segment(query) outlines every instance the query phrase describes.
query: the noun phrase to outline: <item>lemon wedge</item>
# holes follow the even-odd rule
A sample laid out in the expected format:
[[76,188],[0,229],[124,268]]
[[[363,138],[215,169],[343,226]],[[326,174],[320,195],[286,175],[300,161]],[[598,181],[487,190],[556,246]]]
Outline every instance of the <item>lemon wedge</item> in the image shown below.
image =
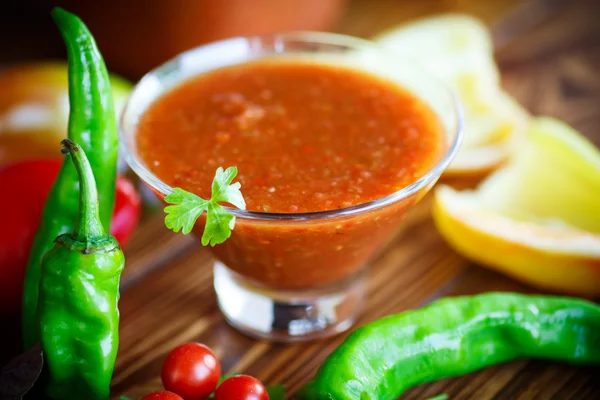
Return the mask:
[[438,76],[454,83],[459,76],[466,74],[471,74],[499,85],[499,72],[493,60],[493,46],[490,33],[484,23],[473,17],[461,14],[443,14],[441,15],[417,20],[386,31],[374,37],[374,41],[392,50],[402,57],[414,60],[427,68]]
[[[56,157],[60,155],[57,150],[57,144],[66,136],[69,113],[68,82],[68,67],[66,62],[43,62],[18,65],[0,72],[0,150],[0,164],[26,159]],[[132,86],[131,83],[115,75],[110,75],[116,112],[120,113],[124,106]]]
[[527,126],[529,115],[521,106],[501,89],[499,72],[493,57],[493,46],[490,32],[482,22],[470,16],[457,14],[448,14],[419,20],[399,27],[378,36],[373,40],[404,58],[411,60],[423,66],[454,90],[463,108],[465,133],[462,146],[455,159],[446,171],[446,175],[480,175],[498,167],[507,160],[513,149],[515,140]]
[[600,296],[600,151],[576,131],[562,122],[549,118],[537,118],[532,121],[513,158],[508,164],[487,178],[473,191],[457,191],[443,184],[436,189],[433,214],[435,222],[441,234],[459,253],[487,267],[507,274],[539,288],[576,295]]

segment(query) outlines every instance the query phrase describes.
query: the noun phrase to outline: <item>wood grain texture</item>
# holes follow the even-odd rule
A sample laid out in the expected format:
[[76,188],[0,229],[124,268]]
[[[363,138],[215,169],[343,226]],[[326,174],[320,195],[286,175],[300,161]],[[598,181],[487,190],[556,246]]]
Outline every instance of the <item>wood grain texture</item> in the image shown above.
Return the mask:
[[[121,346],[113,382],[114,395],[125,393],[135,398],[160,388],[160,368],[166,353],[176,345],[189,341],[203,342],[215,350],[225,371],[239,371],[253,375],[267,383],[284,383],[288,391],[293,392],[309,379],[329,353],[344,339],[345,335],[314,343],[283,345],[253,340],[230,328],[219,313],[212,285],[211,259],[207,252],[188,239],[168,232],[162,225],[162,216],[157,215],[145,222],[127,251],[128,266],[124,279],[125,285],[120,305],[122,314]],[[521,5],[514,1],[442,1],[355,0],[350,2],[348,13],[339,30],[344,33],[369,36],[407,19],[436,12],[453,11],[470,12],[493,24],[498,39],[504,45],[497,55],[503,74],[503,84],[532,114],[553,116],[566,120],[600,146],[600,25],[597,21],[600,1],[567,1],[557,5],[546,0]],[[535,292],[532,288],[475,265],[456,254],[446,245],[435,229],[430,216],[431,196],[427,196],[408,216],[398,234],[374,260],[368,278],[368,295],[358,325],[386,315],[421,306],[439,297],[497,290]],[[490,368],[458,378],[443,380],[408,390],[401,399],[424,399],[440,393],[448,393],[451,399],[541,399],[600,399],[600,368],[576,367],[546,361],[521,360]],[[517,38],[510,35],[511,28],[520,33]],[[538,14],[544,17],[530,23]]]

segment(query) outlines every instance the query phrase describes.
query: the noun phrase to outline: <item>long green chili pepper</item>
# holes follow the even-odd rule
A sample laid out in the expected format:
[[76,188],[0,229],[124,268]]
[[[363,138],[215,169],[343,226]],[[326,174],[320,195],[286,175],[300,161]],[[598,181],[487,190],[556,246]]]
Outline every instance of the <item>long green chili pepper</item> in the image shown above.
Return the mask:
[[[79,143],[88,156],[95,175],[100,201],[100,217],[106,231],[109,231],[114,202],[117,159],[118,153],[117,129],[109,76],[105,65],[92,36],[83,22],[78,17],[56,7],[52,12],[52,16],[59,27],[67,47],[69,70],[69,89],[70,111],[68,133],[70,139]],[[73,229],[73,223],[76,218],[79,185],[76,171],[71,161],[66,159],[46,201],[42,217],[29,258],[23,293],[22,328],[24,347],[29,348],[37,341],[36,312],[41,261],[44,254],[52,248],[53,240],[59,235]]]
[[357,329],[331,354],[311,381],[301,389],[296,398],[300,400],[394,400],[408,388],[420,384],[448,377],[459,376],[495,364],[524,357],[558,360],[576,364],[600,363],[600,306],[583,300],[561,297],[533,296],[505,293],[490,293],[480,295],[442,299],[424,308],[383,318]]
[[119,342],[118,331],[119,317],[118,304],[120,275],[124,266],[124,256],[116,239],[105,232],[99,217],[98,195],[92,170],[84,152],[75,142],[65,139],[63,143],[63,153],[70,154],[80,179],[79,208],[73,231],[59,236],[53,248],[43,257],[38,309],[40,336],[45,358],[50,374],[47,393],[51,398],[63,400],[107,400]]

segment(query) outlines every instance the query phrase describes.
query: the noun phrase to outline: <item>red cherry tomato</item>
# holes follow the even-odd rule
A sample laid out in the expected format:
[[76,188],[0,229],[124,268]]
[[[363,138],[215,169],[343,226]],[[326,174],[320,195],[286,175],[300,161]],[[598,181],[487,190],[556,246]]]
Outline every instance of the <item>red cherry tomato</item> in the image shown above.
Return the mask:
[[221,370],[220,365],[214,354],[207,346],[197,343],[188,343],[179,346],[172,350],[167,357],[162,367],[161,376],[164,387],[168,390],[178,394],[186,400],[203,400],[209,396],[215,389],[219,381]]
[[115,203],[114,210],[111,222],[111,233],[118,241],[123,248],[125,246],[137,226],[141,213],[141,198],[132,182],[121,176],[117,176],[116,184]]
[[246,375],[238,375],[226,379],[218,388],[215,394],[215,400],[270,400],[266,389],[260,381],[253,377]]
[[[0,310],[10,312],[20,310],[22,287],[28,258],[41,217],[45,201],[58,174],[63,159],[45,159],[43,160],[27,160],[0,167],[0,209],[4,210],[0,224]],[[123,177],[117,177],[115,207],[111,224],[111,233],[123,247],[135,229],[141,213],[141,200],[133,184]]]
[[184,400],[183,398],[176,394],[168,391],[158,391],[149,394],[143,397],[141,400]]

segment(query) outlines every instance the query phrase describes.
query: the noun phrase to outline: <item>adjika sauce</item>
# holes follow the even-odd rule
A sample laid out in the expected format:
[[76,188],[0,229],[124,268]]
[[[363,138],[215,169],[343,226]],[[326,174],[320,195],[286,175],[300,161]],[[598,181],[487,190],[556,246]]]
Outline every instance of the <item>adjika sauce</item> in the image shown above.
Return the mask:
[[[363,72],[349,68],[290,59],[286,60],[266,60],[227,67],[203,74],[182,83],[158,98],[143,114],[137,127],[137,145],[141,157],[149,169],[166,183],[206,197],[210,196],[212,180],[217,167],[237,166],[243,194],[249,210],[265,212],[294,213],[334,210],[372,201],[393,193],[420,178],[439,161],[447,147],[439,121],[429,107],[411,93],[392,83]],[[303,222],[247,220],[239,217],[232,238],[213,250],[224,263],[241,274],[268,285],[286,288],[299,288],[334,282],[357,270],[396,226],[404,211],[417,198],[418,193],[407,199],[382,208],[341,218],[331,218]]]

